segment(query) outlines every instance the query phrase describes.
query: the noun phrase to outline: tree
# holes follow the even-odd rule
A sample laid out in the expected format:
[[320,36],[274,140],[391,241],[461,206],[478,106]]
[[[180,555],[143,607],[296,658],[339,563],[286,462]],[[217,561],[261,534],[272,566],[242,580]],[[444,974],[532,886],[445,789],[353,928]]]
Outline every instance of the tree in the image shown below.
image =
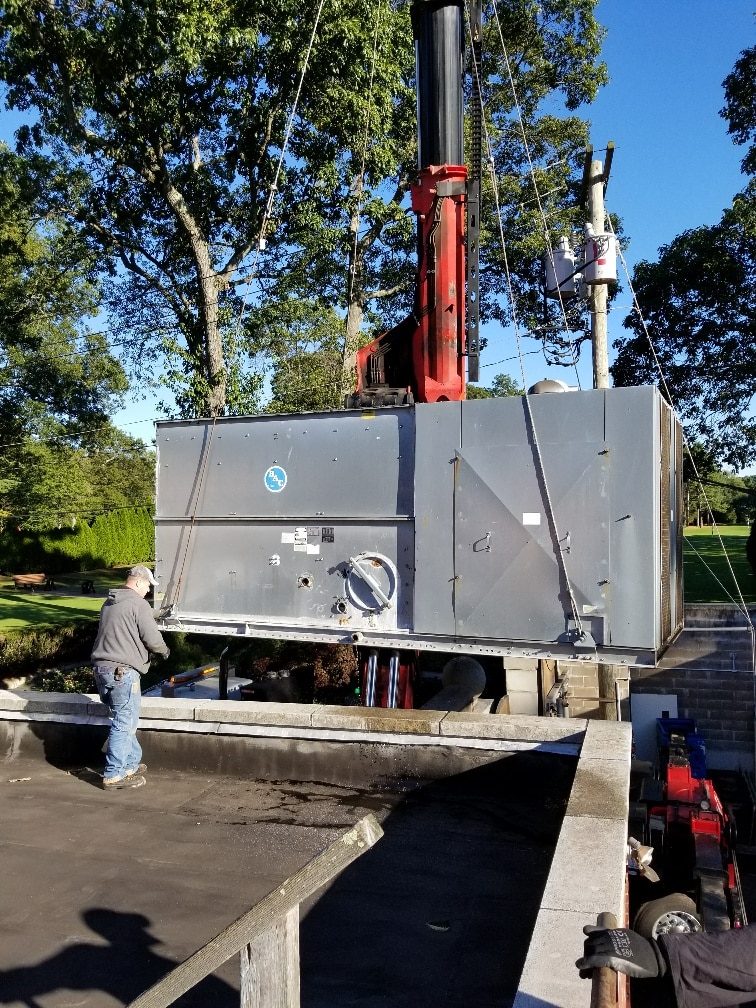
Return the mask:
[[[119,284],[110,289],[115,314],[131,325],[128,351],[134,363],[167,355],[169,378],[182,410],[217,414],[254,405],[260,381],[246,373],[238,320],[249,282],[258,272],[261,240],[274,240],[289,210],[275,192],[285,187],[287,166],[280,161],[287,132],[291,165],[310,157],[307,169],[313,183],[323,180],[318,163],[335,156],[358,120],[367,90],[373,4],[363,0],[343,0],[331,5],[330,21],[321,20],[300,95],[301,72],[315,20],[292,0],[259,5],[246,0],[116,3],[94,0],[84,4],[10,1],[3,15],[0,67],[12,107],[36,109],[40,123],[18,132],[23,149],[50,148],[74,184],[56,206],[101,254],[104,249]],[[392,62],[384,58],[385,73],[372,97],[379,114],[390,117],[397,88]],[[297,115],[288,120],[298,95]]]
[[[71,520],[82,506],[102,509],[109,501],[108,485],[115,483],[112,468],[106,481],[94,482],[84,463],[105,450],[111,450],[150,453],[113,429],[108,418],[126,387],[125,373],[109,352],[102,333],[87,333],[83,324],[98,308],[96,264],[80,241],[59,222],[47,219],[45,204],[50,188],[56,186],[56,168],[41,156],[31,163],[0,145],[0,396],[0,512],[36,529]],[[152,501],[152,466],[139,470],[143,500]],[[118,497],[120,504],[128,503],[130,489]]]
[[[738,470],[756,461],[756,420],[751,412],[756,375],[756,181],[752,179],[715,226],[689,230],[661,248],[658,263],[640,262],[634,270],[633,284],[642,316],[635,312],[623,322],[632,335],[616,340],[617,357],[611,369],[616,384],[623,385],[660,382],[664,394],[671,399],[682,418],[690,439],[705,448],[711,461],[727,464]],[[742,52],[732,73],[724,80],[726,103],[721,113],[729,122],[729,131],[737,144],[750,144],[742,169],[751,174],[756,168],[756,86],[752,75],[756,67],[756,47]]]
[[518,387],[515,382],[509,375],[499,374],[493,380],[489,387],[485,387],[477,385],[467,385],[467,399],[477,399],[501,396],[519,396],[523,394],[523,389]]
[[98,445],[76,446],[67,438],[25,439],[4,455],[0,483],[0,512],[17,525],[36,530],[67,526],[74,527],[80,522],[109,511],[141,506],[152,506],[154,499],[155,454],[142,443],[109,426],[97,432]]
[[[50,148],[71,185],[55,206],[108,261],[113,272],[111,307],[126,338],[124,357],[138,373],[159,360],[181,411],[219,413],[256,407],[262,387],[249,359],[242,313],[250,302],[319,296],[336,306],[347,369],[364,327],[386,328],[411,302],[415,223],[404,204],[414,162],[413,48],[407,5],[360,0],[332,0],[308,49],[314,22],[294,0],[259,5],[247,0],[139,0],[135,3],[8,0],[0,24],[0,68],[13,108],[35,110],[40,121],[18,133],[23,150]],[[502,23],[491,17],[489,32],[505,38],[539,188],[560,190],[546,199],[545,211],[569,201],[587,131],[584,122],[541,114],[543,99],[558,91],[569,110],[592,98],[607,72],[597,61],[602,34],[592,15],[596,0],[518,0],[509,4]],[[500,76],[501,46],[483,64],[493,153],[501,162],[499,192],[506,231],[543,223],[532,210],[533,182],[511,137],[518,118],[509,81]],[[495,318],[506,314],[500,303],[504,266],[499,251],[482,302]],[[544,241],[519,242],[514,272],[526,287],[533,279],[532,259]],[[493,219],[486,230],[497,237],[500,225]]]
[[[511,286],[518,314],[534,335],[553,347],[558,362],[577,338],[564,332],[564,319],[553,311],[543,328],[541,259],[548,244],[543,230],[546,218],[555,237],[583,222],[577,196],[588,135],[588,123],[576,117],[543,113],[544,102],[561,98],[567,111],[591,101],[607,78],[605,64],[597,62],[603,33],[593,16],[594,0],[572,0],[532,4],[522,1],[508,4],[501,15],[493,4],[486,4],[486,35],[481,79],[490,160],[497,172],[484,174],[481,249],[481,318],[508,324],[515,309],[504,292]],[[293,238],[292,268],[271,291],[273,298],[305,297],[314,287],[345,314],[343,392],[351,390],[355,350],[411,312],[416,258],[416,220],[407,208],[407,195],[416,175],[416,124],[412,89],[413,55],[406,42],[411,38],[409,24],[400,22],[393,35],[402,45],[402,84],[391,120],[380,119],[369,103],[348,145],[336,151],[334,161],[321,166],[322,175],[313,186],[306,170],[288,175],[296,195],[298,233],[308,236],[304,241]],[[312,139],[322,146],[322,135],[318,130]]]
[[49,189],[55,185],[54,173],[47,159],[38,158],[31,164],[0,145],[0,432],[6,452],[25,437],[64,434],[85,438],[81,431],[108,423],[108,415],[127,385],[123,370],[109,353],[103,334],[85,332],[79,320],[97,312],[96,265],[71,233],[46,220],[45,203]]
[[742,170],[746,175],[756,175],[756,47],[742,51],[733,69],[723,83],[726,100],[725,105],[719,114],[728,121],[728,131],[738,145],[749,145],[746,155],[742,162]]
[[[643,317],[634,312],[623,323],[632,335],[616,341],[617,357],[611,369],[616,385],[628,385],[660,382],[660,373],[665,377],[662,387],[682,416],[690,440],[703,442],[717,461],[739,470],[756,460],[756,422],[749,412],[756,376],[756,204],[750,192],[738,198],[719,224],[686,232],[661,249],[658,263],[641,262],[635,267],[633,283]],[[647,331],[652,336],[656,361],[649,346]]]

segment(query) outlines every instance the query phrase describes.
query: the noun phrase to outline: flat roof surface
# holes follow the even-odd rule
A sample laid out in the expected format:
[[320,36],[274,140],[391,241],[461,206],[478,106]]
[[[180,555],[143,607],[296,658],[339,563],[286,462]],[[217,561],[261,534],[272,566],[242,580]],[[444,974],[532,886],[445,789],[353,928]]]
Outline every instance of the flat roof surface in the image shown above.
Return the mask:
[[[0,842],[4,881],[0,925],[0,1004],[14,1007],[124,1006],[216,935],[370,811],[380,822],[386,835],[303,908],[300,932],[302,1007],[469,1008],[469,1004],[512,1004],[569,794],[576,763],[574,757],[520,751],[439,781],[397,780],[368,791],[322,783],[241,779],[196,772],[148,770],[146,787],[105,793],[93,768],[61,770],[37,758],[12,758],[0,776],[2,819]],[[175,1003],[184,1006],[239,1007],[238,956],[234,956],[213,978]]]

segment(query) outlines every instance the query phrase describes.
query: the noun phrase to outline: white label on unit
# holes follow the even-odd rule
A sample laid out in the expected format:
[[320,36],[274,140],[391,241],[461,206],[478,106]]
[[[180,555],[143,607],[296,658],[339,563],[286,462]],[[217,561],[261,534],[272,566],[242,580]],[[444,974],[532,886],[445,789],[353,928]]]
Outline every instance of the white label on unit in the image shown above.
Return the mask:
[[538,512],[523,512],[522,525],[540,526],[541,522],[541,514]]
[[282,532],[281,537],[281,543],[294,543],[295,541],[294,532]]

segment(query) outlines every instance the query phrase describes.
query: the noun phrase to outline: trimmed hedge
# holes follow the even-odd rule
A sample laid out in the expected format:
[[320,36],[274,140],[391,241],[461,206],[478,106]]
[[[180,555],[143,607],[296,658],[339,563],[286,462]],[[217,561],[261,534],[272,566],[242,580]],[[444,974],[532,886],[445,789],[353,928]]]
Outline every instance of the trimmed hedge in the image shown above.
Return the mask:
[[0,534],[0,569],[9,574],[36,572],[55,574],[154,562],[154,528],[150,509],[142,507],[117,510],[97,516],[92,523],[82,522],[74,528],[56,528],[45,530],[27,530],[15,527],[5,527]]

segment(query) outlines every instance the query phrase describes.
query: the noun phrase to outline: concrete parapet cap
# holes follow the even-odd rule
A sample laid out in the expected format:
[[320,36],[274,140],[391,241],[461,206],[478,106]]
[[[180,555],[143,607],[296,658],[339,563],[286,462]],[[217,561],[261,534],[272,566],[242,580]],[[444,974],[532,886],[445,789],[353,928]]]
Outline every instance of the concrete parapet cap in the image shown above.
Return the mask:
[[312,709],[312,726],[318,728],[338,728],[346,730],[439,735],[441,722],[445,715],[444,711],[431,711],[396,709],[356,707],[322,706],[315,705]]
[[552,910],[542,905],[537,918],[526,961],[512,1008],[552,1008],[557,1005],[561,1008],[586,1008],[590,999],[590,983],[580,978],[578,971],[572,964],[582,955],[584,938],[582,927],[586,924],[595,924],[598,913],[613,909],[605,904],[587,913],[581,910]]
[[254,724],[277,725],[292,727],[311,727],[313,711],[319,709],[313,705],[274,702],[240,701],[231,700],[221,701],[209,700],[198,706],[195,715],[195,720],[204,722],[209,721],[232,724]]
[[620,821],[626,830],[629,807],[629,774],[630,758],[629,753],[624,761],[616,760],[607,761],[587,759],[581,754],[572,787],[566,814],[571,817],[599,818],[608,821]]
[[568,811],[563,822],[541,904],[541,910],[580,911],[586,915],[585,923],[595,923],[596,915],[603,911],[612,912],[619,920],[623,919],[625,884],[625,852],[627,840],[627,820],[581,817],[572,817]]
[[157,697],[142,697],[140,716],[144,718],[191,721],[197,719],[198,711],[214,701],[200,699]]
[[440,725],[440,733],[446,736],[506,739],[515,741],[560,742],[582,744],[587,722],[582,719],[570,719],[554,718],[526,715],[512,715],[482,714],[471,712],[454,712],[446,714]]
[[49,713],[87,715],[91,698],[85,694],[30,691],[0,691],[0,710],[23,710],[29,713]]
[[587,726],[581,752],[582,758],[599,759],[606,761],[617,760],[629,762],[632,744],[632,728],[629,722],[595,720],[591,719],[586,722]]
[[0,710],[22,710],[26,708],[28,702],[26,698],[29,694],[4,689],[0,691]]

